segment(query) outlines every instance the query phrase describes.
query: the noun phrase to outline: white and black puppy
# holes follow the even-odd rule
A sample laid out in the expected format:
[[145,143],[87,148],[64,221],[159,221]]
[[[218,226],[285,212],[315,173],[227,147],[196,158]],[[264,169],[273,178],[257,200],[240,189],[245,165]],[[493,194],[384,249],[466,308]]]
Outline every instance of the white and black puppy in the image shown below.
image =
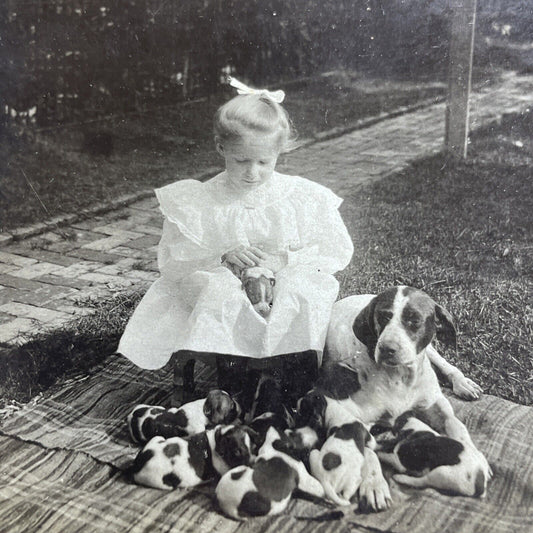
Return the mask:
[[292,411],[283,393],[279,379],[269,374],[259,371],[254,373],[250,373],[250,381],[255,384],[255,390],[249,411],[245,414],[244,418],[245,422],[258,431],[262,432],[264,436],[268,427],[273,426],[280,431],[294,426],[294,421]]
[[190,487],[198,485],[226,472],[237,465],[249,465],[255,457],[254,453],[256,449],[253,443],[253,432],[245,426],[228,425],[214,428],[187,438],[175,437],[166,439],[159,436],[153,437],[139,453],[126,473],[133,478],[135,483],[159,489],[170,490],[180,487]]
[[261,516],[279,514],[286,508],[295,489],[299,489],[305,493],[321,499],[325,494],[322,485],[308,473],[302,462],[297,460],[280,450],[279,442],[283,440],[283,435],[272,427],[268,430],[264,443],[258,453],[257,459],[252,466],[240,466],[229,471],[221,477],[216,489],[216,495],[219,506],[226,515],[241,520],[254,516]]
[[362,480],[362,468],[364,461],[365,447],[375,448],[375,440],[362,423],[355,421],[341,426],[332,428],[329,432],[328,437],[321,449],[315,449],[310,452],[309,462],[311,474],[322,483],[327,498],[339,505],[345,506],[350,505],[350,500],[356,493]]
[[406,486],[421,488],[431,487],[450,494],[478,497],[484,497],[487,484],[487,478],[484,473],[484,466],[480,458],[480,454],[473,447],[439,434],[422,421],[414,417],[409,412],[397,419],[393,429],[396,438],[389,441],[379,442],[377,452],[380,460],[388,463],[399,473],[393,476],[394,480]]
[[273,303],[273,288],[275,284],[275,275],[270,269],[260,266],[244,268],[240,276],[243,287],[255,311],[265,318],[269,316]]
[[286,436],[285,443],[286,453],[292,457],[303,462],[307,469],[310,470],[309,461],[309,457],[311,450],[320,448],[323,443],[323,441],[315,430],[308,426],[305,426],[292,429],[285,429],[284,434]]
[[275,285],[275,274],[271,269],[265,266],[250,266],[242,268],[230,263],[224,262],[224,266],[231,270],[234,275],[242,281],[242,287],[256,312],[265,318],[269,316],[273,303],[273,288]]
[[[295,418],[295,426],[299,428],[308,427],[312,429],[316,432],[319,439],[323,442],[325,439],[329,430],[347,423],[355,422],[356,418],[344,407],[345,400],[338,400],[324,394],[320,388],[321,380],[319,379],[317,387],[311,390],[300,399],[297,404],[297,410]],[[335,386],[343,388],[342,381],[345,378],[343,369],[340,365],[336,374]],[[345,370],[351,374],[349,368]]]
[[184,437],[199,433],[218,424],[232,424],[239,418],[241,411],[237,402],[227,393],[221,390],[211,390],[205,398],[190,402],[178,408],[172,408],[166,409],[162,407],[140,404],[131,411],[127,418],[128,430],[133,441],[139,443],[145,443],[155,436],[161,436],[167,438],[178,436]]

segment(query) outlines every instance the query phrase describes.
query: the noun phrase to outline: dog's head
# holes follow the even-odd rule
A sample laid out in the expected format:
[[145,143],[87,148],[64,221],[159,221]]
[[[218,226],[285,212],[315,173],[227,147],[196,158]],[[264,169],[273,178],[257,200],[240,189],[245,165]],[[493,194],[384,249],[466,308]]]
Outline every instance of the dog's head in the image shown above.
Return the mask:
[[280,418],[285,418],[287,424],[285,427],[291,426],[290,414],[287,408],[284,394],[280,382],[278,378],[269,374],[261,373],[255,390],[254,397],[250,411],[250,420],[266,413],[274,413],[280,415]]
[[296,427],[308,427],[314,430],[320,438],[324,438],[326,429],[325,419],[327,404],[327,400],[319,391],[311,390],[298,401],[296,417]]
[[275,277],[272,271],[268,268],[256,266],[243,269],[240,275],[243,287],[255,311],[262,316],[267,317],[270,313],[273,302],[273,288],[275,284]]
[[311,450],[316,448],[320,448],[323,442],[316,431],[308,426],[295,429],[287,429],[284,431],[287,450],[285,453],[298,460],[307,461]]
[[420,356],[431,341],[436,337],[443,342],[456,348],[456,330],[450,313],[433,301],[427,294],[420,290],[403,286],[388,289],[375,297],[369,303],[358,315],[353,324],[353,330],[356,337],[367,346],[369,355],[378,363],[391,367],[402,365],[412,365],[420,360]]
[[226,392],[222,390],[214,389],[209,392],[206,398],[203,409],[204,414],[212,425],[225,424],[229,424],[234,422],[239,418],[241,411],[239,404]]
[[220,425],[215,428],[214,438],[215,444],[214,451],[222,460],[229,469],[239,465],[249,465],[255,457],[257,448],[257,442],[259,438],[256,432],[244,425],[232,425],[224,426]]

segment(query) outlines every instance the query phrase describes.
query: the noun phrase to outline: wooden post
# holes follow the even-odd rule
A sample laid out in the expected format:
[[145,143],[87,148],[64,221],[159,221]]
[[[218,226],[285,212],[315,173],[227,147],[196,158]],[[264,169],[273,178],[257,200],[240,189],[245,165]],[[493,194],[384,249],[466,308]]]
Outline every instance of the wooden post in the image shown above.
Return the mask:
[[469,97],[471,82],[473,56],[476,7],[476,0],[451,0],[452,14],[451,35],[449,57],[449,73],[446,115],[445,143],[447,151],[459,158],[466,158],[469,120]]

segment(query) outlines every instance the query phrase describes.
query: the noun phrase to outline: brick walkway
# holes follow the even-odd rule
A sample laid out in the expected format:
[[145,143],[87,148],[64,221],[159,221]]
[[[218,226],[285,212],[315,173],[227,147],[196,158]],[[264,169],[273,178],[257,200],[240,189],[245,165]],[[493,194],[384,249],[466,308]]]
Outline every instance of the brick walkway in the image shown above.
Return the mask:
[[[83,305],[88,299],[107,297],[130,288],[144,289],[158,276],[155,259],[162,223],[155,196],[105,214],[52,231],[47,231],[17,242],[0,244],[0,347],[17,345],[25,341],[29,334],[59,326],[79,315],[91,312],[91,308]],[[342,196],[356,184],[381,178],[404,167],[413,160],[441,150],[443,144],[445,104],[441,103],[377,123],[373,126],[309,145],[289,155],[279,167],[281,171],[303,175],[326,185]],[[507,75],[500,84],[472,94],[471,123],[474,129],[505,114],[522,110],[533,103],[533,77]]]

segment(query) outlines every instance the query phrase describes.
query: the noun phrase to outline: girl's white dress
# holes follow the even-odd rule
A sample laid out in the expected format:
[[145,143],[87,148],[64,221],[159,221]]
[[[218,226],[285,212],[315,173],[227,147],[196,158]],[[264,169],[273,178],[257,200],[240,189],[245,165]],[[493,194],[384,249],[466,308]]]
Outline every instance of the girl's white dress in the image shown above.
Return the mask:
[[[162,276],[149,288],[127,325],[117,351],[142,368],[155,369],[164,366],[178,349],[260,358],[315,349],[321,358],[332,306],[338,294],[338,283],[332,274],[344,268],[353,254],[353,245],[338,210],[342,200],[327,188],[304,178],[275,173],[267,182],[245,194],[236,192],[223,172],[204,183],[194,180],[183,180],[155,190],[162,212],[165,217],[162,236],[158,251],[158,265]],[[221,255],[239,246],[260,246],[271,256],[267,262],[276,272],[273,307],[267,320],[256,313],[241,286],[240,280],[227,268],[221,264]],[[283,256],[286,266],[279,262]]]

